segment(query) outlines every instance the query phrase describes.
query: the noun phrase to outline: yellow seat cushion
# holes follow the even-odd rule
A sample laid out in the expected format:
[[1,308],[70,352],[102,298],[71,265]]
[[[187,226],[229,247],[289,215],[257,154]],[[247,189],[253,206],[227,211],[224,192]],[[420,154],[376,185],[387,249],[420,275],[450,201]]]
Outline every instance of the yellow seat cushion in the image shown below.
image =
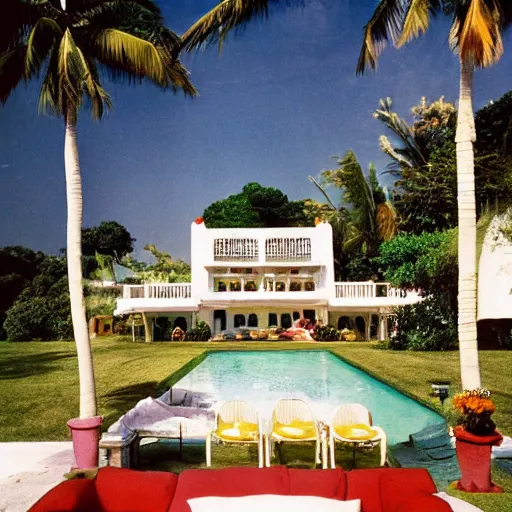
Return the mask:
[[356,424],[352,425],[335,426],[334,430],[337,435],[346,439],[357,441],[366,441],[371,439],[378,435],[378,432],[367,425],[363,424]]
[[237,441],[258,441],[258,425],[254,423],[244,422],[232,422],[234,423],[225,422],[219,423],[218,429],[214,432],[216,436],[221,439]]
[[297,439],[307,439],[316,437],[316,430],[314,421],[309,422],[297,420],[294,420],[288,424],[274,423],[273,432],[280,436],[284,438]]

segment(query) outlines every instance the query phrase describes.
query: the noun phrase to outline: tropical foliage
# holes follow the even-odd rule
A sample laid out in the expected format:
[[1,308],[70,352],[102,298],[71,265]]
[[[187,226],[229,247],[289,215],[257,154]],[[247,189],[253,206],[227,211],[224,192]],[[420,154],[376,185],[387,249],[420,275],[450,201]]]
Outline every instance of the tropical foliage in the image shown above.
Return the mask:
[[66,259],[47,256],[38,267],[38,273],[17,297],[14,303],[7,311],[4,327],[8,341],[29,341],[34,339],[51,340],[73,339],[73,335],[66,268]]
[[202,217],[208,228],[264,227],[289,227],[305,225],[308,220],[304,211],[304,201],[289,201],[287,196],[278,189],[270,187],[264,187],[257,183],[247,183],[239,194],[234,194],[213,203],[205,209]]
[[[374,113],[374,117],[383,123],[393,135],[394,143],[385,135],[380,136],[380,147],[391,159],[385,171],[395,177],[393,194],[394,204],[400,215],[400,230],[417,233],[453,228],[457,225],[457,190],[455,142],[454,143],[457,111],[453,104],[446,102],[442,98],[430,103],[423,97],[421,103],[411,109],[414,121],[412,125],[393,111],[391,98],[381,100],[379,109]],[[512,107],[509,93],[476,113],[477,142],[475,146],[475,188],[478,216],[490,205],[505,204],[512,193],[512,153],[506,142]]]
[[130,270],[133,275],[125,280],[125,283],[139,284],[144,283],[170,283],[191,282],[191,269],[189,264],[183,260],[179,259],[175,260],[167,253],[159,251],[154,244],[148,244],[143,248],[150,253],[155,261],[149,264],[144,262],[135,260],[128,256],[120,263]]
[[90,103],[93,119],[101,119],[105,111],[111,107],[111,99],[101,83],[99,68],[105,69],[112,79],[126,78],[131,82],[141,82],[145,77],[163,89],[182,90],[185,94],[194,95],[195,91],[187,76],[187,72],[176,57],[180,46],[180,38],[164,26],[162,14],[152,0],[77,0],[69,3],[52,0],[9,0],[6,7],[9,16],[4,16],[0,25],[0,102],[4,103],[20,82],[33,80],[43,75],[39,98],[39,110],[65,119],[65,159],[67,203],[68,208],[66,253],[68,266],[68,278],[74,335],[77,347],[80,381],[80,417],[90,417],[96,414],[94,373],[86,317],[82,284],[82,266],[81,235],[83,208],[81,175],[78,155],[76,124],[83,103]]
[[399,47],[427,31],[431,16],[439,12],[452,17],[452,26],[448,38],[450,46],[458,53],[460,65],[460,89],[456,136],[457,174],[458,184],[459,270],[458,333],[459,339],[462,383],[465,388],[480,388],[480,375],[477,346],[476,307],[476,274],[476,205],[474,187],[474,144],[476,136],[472,100],[473,75],[475,67],[487,67],[497,62],[503,54],[502,32],[512,21],[512,4],[507,0],[381,0],[364,30],[364,38],[357,68],[357,73],[363,73],[367,67],[375,68],[380,53],[386,42],[391,42]]
[[[322,172],[320,183],[311,176],[309,178],[325,197],[327,201],[317,213],[319,217],[330,222],[333,226],[334,237],[335,269],[338,278],[345,280],[356,280],[367,279],[375,272],[369,259],[377,254],[379,245],[384,241],[391,240],[397,232],[397,220],[394,208],[387,198],[384,190],[379,184],[374,166],[370,164],[368,176],[366,176],[353,151],[348,151],[343,158],[336,157],[337,168]],[[327,187],[333,187],[340,196],[336,205],[327,192]]]
[[198,321],[196,327],[187,330],[185,334],[184,341],[208,341],[211,337],[211,331],[209,326],[206,322],[202,321]]
[[130,234],[124,226],[114,221],[103,221],[98,226],[82,229],[82,252],[83,256],[91,256],[95,257],[97,254],[110,257],[119,263],[125,256],[133,252],[133,245],[136,239],[132,238]]

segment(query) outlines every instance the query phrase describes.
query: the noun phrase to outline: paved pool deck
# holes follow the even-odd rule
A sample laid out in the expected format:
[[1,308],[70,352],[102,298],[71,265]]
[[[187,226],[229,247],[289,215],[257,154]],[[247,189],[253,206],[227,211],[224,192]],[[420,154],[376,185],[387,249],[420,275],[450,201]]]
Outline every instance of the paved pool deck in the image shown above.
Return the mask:
[[69,471],[74,462],[74,457],[71,442],[15,442],[11,443],[0,443],[0,512],[26,512],[30,506],[49,490],[64,479],[63,475]]

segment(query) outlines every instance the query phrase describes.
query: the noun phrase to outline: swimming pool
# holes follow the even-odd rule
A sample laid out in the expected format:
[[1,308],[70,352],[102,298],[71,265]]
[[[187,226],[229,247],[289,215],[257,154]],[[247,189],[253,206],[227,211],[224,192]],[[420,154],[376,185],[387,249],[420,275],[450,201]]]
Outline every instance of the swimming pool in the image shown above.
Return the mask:
[[270,418],[276,400],[283,398],[301,398],[309,404],[318,420],[329,422],[336,406],[346,403],[361,403],[371,411],[375,424],[380,426],[387,432],[389,445],[408,440],[409,434],[417,432],[430,425],[441,423],[445,420],[438,414],[349,364],[327,351],[302,351],[231,351],[210,353],[203,362],[193,369],[173,386],[203,393],[211,393],[215,401],[238,399],[244,400],[253,405],[263,418]]

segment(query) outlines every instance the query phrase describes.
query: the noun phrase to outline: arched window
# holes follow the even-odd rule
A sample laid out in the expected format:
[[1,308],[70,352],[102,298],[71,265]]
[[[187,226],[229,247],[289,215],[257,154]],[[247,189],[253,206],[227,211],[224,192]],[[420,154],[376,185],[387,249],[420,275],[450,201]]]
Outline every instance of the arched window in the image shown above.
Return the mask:
[[187,330],[187,322],[185,318],[183,317],[178,317],[174,320],[173,325],[173,331],[176,327],[180,327],[185,333]]
[[268,326],[271,327],[277,327],[278,323],[277,314],[275,313],[269,313],[268,318]]
[[296,311],[295,311],[292,313],[293,321],[299,320],[301,317],[301,316],[300,312]]
[[291,281],[290,284],[290,291],[301,291],[301,282],[299,281]]
[[342,316],[338,318],[338,321],[337,326],[338,330],[346,329],[350,329],[350,321],[349,317],[345,316]]
[[366,323],[363,317],[359,316],[357,316],[355,321],[356,329],[362,334],[362,338],[365,339],[366,335]]
[[234,315],[234,328],[242,327],[246,325],[245,319],[245,315],[241,314],[238,314]]
[[220,326],[220,330],[222,331],[226,330],[226,311],[224,310],[215,310],[214,313],[214,323],[215,327],[219,322]]
[[315,283],[312,281],[307,281],[304,283],[304,287],[305,291],[315,291]]
[[286,283],[283,281],[279,281],[277,282],[276,283],[276,287],[275,287],[277,292],[282,292],[286,291]]
[[292,319],[290,314],[288,313],[285,313],[281,314],[281,327],[285,329],[292,327]]
[[248,315],[248,321],[247,326],[250,327],[258,327],[258,316],[255,314],[253,313]]

